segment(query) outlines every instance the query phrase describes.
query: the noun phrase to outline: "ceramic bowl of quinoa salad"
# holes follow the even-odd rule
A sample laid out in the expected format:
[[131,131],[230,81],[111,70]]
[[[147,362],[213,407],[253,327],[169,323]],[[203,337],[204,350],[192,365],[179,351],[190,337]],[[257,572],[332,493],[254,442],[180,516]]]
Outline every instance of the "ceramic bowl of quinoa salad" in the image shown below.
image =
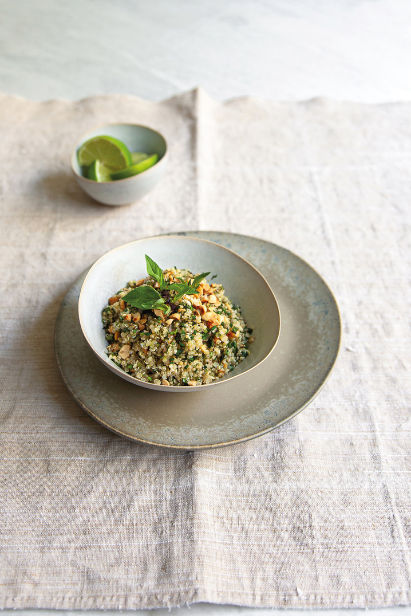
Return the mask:
[[252,265],[228,249],[208,241],[181,236],[160,236],[130,243],[108,252],[91,267],[83,284],[79,300],[79,319],[84,336],[95,354],[112,372],[133,384],[166,392],[188,392],[203,390],[236,378],[256,367],[272,352],[280,334],[280,312],[273,292],[264,278]]

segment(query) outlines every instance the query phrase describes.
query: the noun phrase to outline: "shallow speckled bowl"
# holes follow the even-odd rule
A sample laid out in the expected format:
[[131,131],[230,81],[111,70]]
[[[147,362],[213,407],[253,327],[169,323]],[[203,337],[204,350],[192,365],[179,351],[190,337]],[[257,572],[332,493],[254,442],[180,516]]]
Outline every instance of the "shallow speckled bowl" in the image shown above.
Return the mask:
[[[119,247],[107,253],[92,266],[82,286],[79,301],[79,319],[84,336],[97,357],[113,372],[122,378],[136,385],[165,392],[192,392],[209,389],[239,377],[259,365],[272,353],[280,333],[280,314],[276,298],[264,277],[249,263],[230,250],[212,242],[192,238],[176,236],[161,236],[137,241]],[[101,311],[107,305],[108,299],[130,280],[146,277],[145,253],[147,254],[164,269],[171,266],[190,269],[194,273],[209,271],[218,276],[217,280],[224,286],[226,294],[235,304],[240,305],[244,319],[253,330],[255,341],[250,346],[250,354],[229,374],[211,383],[194,387],[157,385],[136,379],[116,366],[106,355],[107,342],[105,338],[101,320]]]
[[[146,126],[131,124],[110,124],[97,127],[83,135],[75,145],[71,158],[71,167],[77,182],[84,191],[95,200],[106,205],[115,206],[130,204],[140,199],[155,187],[164,174],[167,162],[167,144],[165,138],[157,131]],[[77,158],[77,153],[82,144],[88,140],[99,135],[105,135],[117,138],[125,144],[131,152],[145,152],[149,154],[157,153],[159,160],[154,166],[139,174],[126,179],[107,182],[97,182],[83,177]]]

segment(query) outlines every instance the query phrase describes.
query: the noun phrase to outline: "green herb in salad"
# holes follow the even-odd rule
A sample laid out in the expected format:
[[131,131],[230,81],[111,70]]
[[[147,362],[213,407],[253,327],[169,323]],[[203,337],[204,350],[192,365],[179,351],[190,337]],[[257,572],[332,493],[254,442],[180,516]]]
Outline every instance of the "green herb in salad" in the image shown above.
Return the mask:
[[198,287],[203,279],[211,273],[209,272],[203,273],[188,282],[180,278],[180,283],[167,284],[164,279],[163,270],[147,255],[145,255],[147,272],[159,285],[160,292],[148,285],[143,285],[131,291],[123,297],[123,301],[134,307],[145,310],[150,309],[157,309],[162,310],[167,316],[171,310],[170,306],[166,304],[166,299],[162,296],[161,292],[173,290],[177,292],[173,300],[178,302],[184,295],[197,294]]

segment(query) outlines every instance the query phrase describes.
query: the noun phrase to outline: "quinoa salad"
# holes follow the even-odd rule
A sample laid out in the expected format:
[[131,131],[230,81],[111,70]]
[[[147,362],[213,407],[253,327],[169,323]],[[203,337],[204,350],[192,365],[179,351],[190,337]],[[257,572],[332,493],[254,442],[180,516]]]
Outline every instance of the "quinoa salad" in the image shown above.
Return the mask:
[[[226,296],[222,285],[218,283],[208,283],[204,277],[200,282],[190,271],[174,268],[160,270],[161,281],[157,276],[150,275],[138,281],[132,280],[108,300],[108,304],[102,311],[102,321],[108,343],[107,350],[108,357],[120,368],[137,379],[159,385],[174,386],[196,386],[210,383],[230,372],[249,354],[248,344],[253,341],[252,332],[243,319],[239,307],[234,305]],[[122,298],[132,297],[141,286],[141,292],[152,293],[156,290],[160,300],[151,308],[136,307]],[[170,288],[192,285],[188,295]]]

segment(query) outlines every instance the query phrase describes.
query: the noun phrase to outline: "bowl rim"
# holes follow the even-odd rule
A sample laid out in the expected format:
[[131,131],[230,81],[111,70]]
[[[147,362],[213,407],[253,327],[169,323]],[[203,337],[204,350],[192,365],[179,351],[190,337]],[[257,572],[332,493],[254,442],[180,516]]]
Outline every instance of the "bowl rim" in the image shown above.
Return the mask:
[[[124,244],[106,252],[92,264],[84,280],[80,290],[78,302],[78,314],[81,330],[88,344],[100,361],[110,370],[116,375],[132,384],[157,391],[172,392],[202,391],[210,387],[223,384],[246,374],[253,370],[264,362],[273,352],[278,342],[281,332],[281,311],[276,297],[271,287],[264,276],[255,266],[232,250],[215,242],[203,239],[170,234],[171,235],[160,235],[143,238]],[[163,240],[170,239],[188,240],[212,245],[227,251],[245,263],[255,271],[265,283],[272,296],[278,312],[278,332],[275,340],[269,352],[260,361],[243,372],[226,378],[223,377],[215,380],[210,383],[198,385],[191,387],[180,385],[167,386],[165,385],[155,385],[136,378],[129,375],[119,368],[112,361],[109,365],[108,357],[103,359],[93,346],[85,332],[81,316],[81,308],[83,297],[83,290],[90,275],[95,266],[104,258],[108,255],[127,246],[149,240]]]
[[[149,126],[135,123],[119,122],[114,122],[112,123],[107,123],[102,125],[98,125],[88,130],[78,138],[71,152],[70,161],[71,169],[75,176],[83,181],[96,185],[103,185],[130,181],[143,174],[147,174],[156,167],[166,159],[168,159],[168,144],[166,139],[161,132]],[[164,141],[165,145],[165,152],[161,159],[158,161],[151,167],[136,175],[118,180],[110,180],[107,182],[96,182],[95,180],[91,180],[78,173],[74,167],[73,162],[76,155],[79,142],[90,133],[101,128],[101,129],[112,126],[134,126],[148,129],[154,133],[158,134]],[[99,136],[105,136],[103,134]]]

